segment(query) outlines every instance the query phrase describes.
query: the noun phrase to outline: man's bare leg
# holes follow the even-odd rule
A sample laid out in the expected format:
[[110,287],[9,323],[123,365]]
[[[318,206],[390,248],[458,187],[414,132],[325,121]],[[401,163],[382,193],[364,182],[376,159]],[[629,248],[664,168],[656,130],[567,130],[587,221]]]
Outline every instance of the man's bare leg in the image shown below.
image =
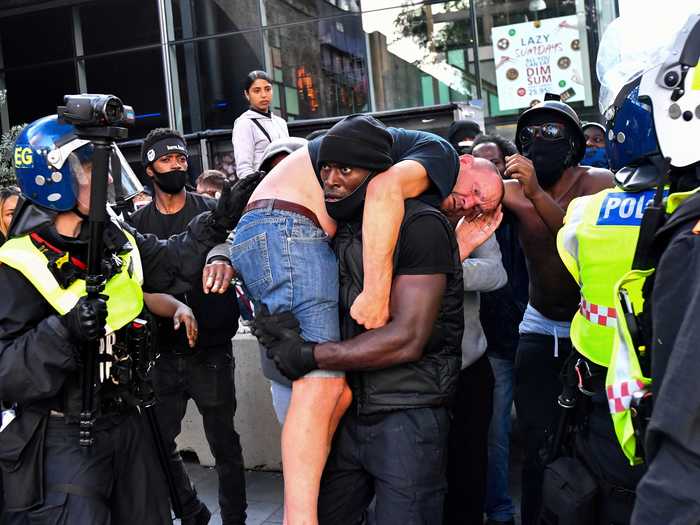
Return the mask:
[[292,397],[282,432],[282,456],[284,479],[284,523],[288,525],[318,525],[317,507],[321,476],[329,453],[332,437],[342,416],[350,404],[352,395],[344,376],[332,377],[312,377],[300,378],[293,383]]

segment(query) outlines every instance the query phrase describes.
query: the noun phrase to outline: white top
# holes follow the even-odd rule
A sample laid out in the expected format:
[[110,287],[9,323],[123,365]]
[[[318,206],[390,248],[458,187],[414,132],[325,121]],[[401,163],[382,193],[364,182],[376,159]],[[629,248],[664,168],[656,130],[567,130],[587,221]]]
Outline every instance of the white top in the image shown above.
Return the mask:
[[[236,171],[237,177],[242,178],[255,172],[263,159],[263,152],[270,142],[275,140],[289,137],[287,123],[281,118],[273,114],[269,116],[254,110],[249,109],[239,116],[235,121],[232,134]],[[269,136],[269,139],[257,125],[255,121],[262,125]]]

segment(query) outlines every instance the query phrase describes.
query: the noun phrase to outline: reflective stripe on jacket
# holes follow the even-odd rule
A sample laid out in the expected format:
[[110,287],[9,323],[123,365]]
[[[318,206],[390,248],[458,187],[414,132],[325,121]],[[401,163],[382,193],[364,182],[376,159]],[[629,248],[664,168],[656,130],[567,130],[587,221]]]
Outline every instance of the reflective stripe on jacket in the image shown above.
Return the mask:
[[[635,348],[624,316],[620,315],[616,327],[613,348],[606,378],[606,391],[616,435],[624,454],[632,465],[642,463],[643,459],[638,453],[630,405],[635,393],[649,386],[651,382],[650,378],[643,376],[637,353],[649,351],[645,347]],[[621,311],[620,290],[625,290],[631,299],[633,311],[638,315],[643,309],[642,289],[647,278],[654,274],[655,268],[645,270],[630,270],[615,283],[613,296],[616,310]],[[666,201],[666,213],[671,214],[689,197],[700,190],[699,188],[690,192],[676,193],[669,196]]]
[[[0,249],[0,261],[20,272],[36,289],[56,311],[61,316],[70,311],[82,296],[87,295],[85,279],[78,279],[66,288],[62,288],[48,267],[49,259],[32,241],[28,235],[8,240]],[[139,254],[135,239],[129,232],[122,230],[132,246],[132,250],[120,256],[122,263],[121,271],[107,281],[103,293],[108,297],[107,306],[108,312],[106,328],[107,334],[117,330],[136,318],[143,310],[143,293],[141,287],[143,280],[143,273]]]
[[[596,194],[577,198],[571,201],[562,227],[557,236],[557,248],[563,262],[581,288],[581,306],[573,318],[570,335],[574,346],[584,356],[600,366],[609,367],[619,310],[614,304],[615,294],[613,289],[616,282],[631,268],[644,209],[653,201],[654,190],[636,193],[626,192],[618,188],[610,188]],[[633,302],[641,302],[640,293],[633,296]]]

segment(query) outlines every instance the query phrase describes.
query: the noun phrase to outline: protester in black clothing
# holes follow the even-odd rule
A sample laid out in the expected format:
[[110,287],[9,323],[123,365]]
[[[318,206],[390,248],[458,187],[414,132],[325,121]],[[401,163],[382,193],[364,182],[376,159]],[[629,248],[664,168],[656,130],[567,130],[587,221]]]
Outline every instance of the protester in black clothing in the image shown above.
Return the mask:
[[[177,297],[192,308],[199,323],[199,337],[195,348],[189,348],[183,329],[174,331],[171,319],[160,319],[158,326],[158,349],[160,354],[152,373],[158,402],[156,408],[165,438],[170,448],[172,466],[176,476],[177,489],[183,504],[183,525],[208,523],[210,512],[198,498],[176,449],[175,439],[180,432],[188,400],[193,399],[202,415],[205,434],[216,461],[222,521],[227,525],[245,523],[246,513],[245,482],[241,446],[233,421],[236,405],[233,373],[234,367],[231,338],[236,334],[239,311],[233,287],[224,294],[203,294],[201,276],[197,276],[189,293]],[[181,232],[192,218],[217,206],[214,199],[186,191],[187,156],[186,143],[179,131],[157,128],[148,134],[142,146],[142,158],[146,172],[154,183],[154,201],[133,214],[131,221],[139,232],[154,234],[163,240]]]
[[[493,411],[489,434],[489,457],[485,511],[490,525],[513,524],[514,505],[508,492],[509,482],[509,463],[514,360],[519,338],[518,328],[528,301],[528,275],[525,259],[517,237],[516,224],[511,213],[505,209],[503,221],[495,233],[500,248],[502,260],[508,279],[506,285],[496,291],[481,293],[480,316],[481,323],[487,342],[487,354],[494,374]],[[503,178],[505,170],[505,158],[518,152],[513,143],[498,135],[480,135],[474,140],[472,153],[476,157],[492,161]]]

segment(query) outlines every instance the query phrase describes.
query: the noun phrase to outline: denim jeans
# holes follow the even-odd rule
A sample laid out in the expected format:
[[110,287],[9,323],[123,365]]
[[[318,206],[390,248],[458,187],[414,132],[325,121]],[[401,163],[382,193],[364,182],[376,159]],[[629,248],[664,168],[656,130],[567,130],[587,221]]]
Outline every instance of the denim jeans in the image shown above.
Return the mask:
[[513,402],[513,384],[514,362],[508,359],[489,357],[493,372],[495,381],[493,396],[493,414],[489,430],[488,447],[488,457],[487,490],[485,506],[485,511],[489,519],[506,522],[513,518],[514,512],[514,506],[509,493],[509,463],[511,428],[511,413]]
[[[338,269],[337,260],[330,244],[330,238],[308,218],[298,213],[268,207],[247,211],[237,225],[231,250],[231,261],[244,283],[247,295],[257,305],[262,303],[273,313],[290,310],[299,321],[302,339],[311,342],[339,341],[340,337],[338,305]],[[309,376],[330,377],[342,376],[343,372],[317,371],[310,372]],[[272,399],[275,406],[284,407],[276,413],[286,412],[287,404],[284,399]],[[263,370],[271,364],[263,363]],[[273,395],[280,389],[272,388]]]

